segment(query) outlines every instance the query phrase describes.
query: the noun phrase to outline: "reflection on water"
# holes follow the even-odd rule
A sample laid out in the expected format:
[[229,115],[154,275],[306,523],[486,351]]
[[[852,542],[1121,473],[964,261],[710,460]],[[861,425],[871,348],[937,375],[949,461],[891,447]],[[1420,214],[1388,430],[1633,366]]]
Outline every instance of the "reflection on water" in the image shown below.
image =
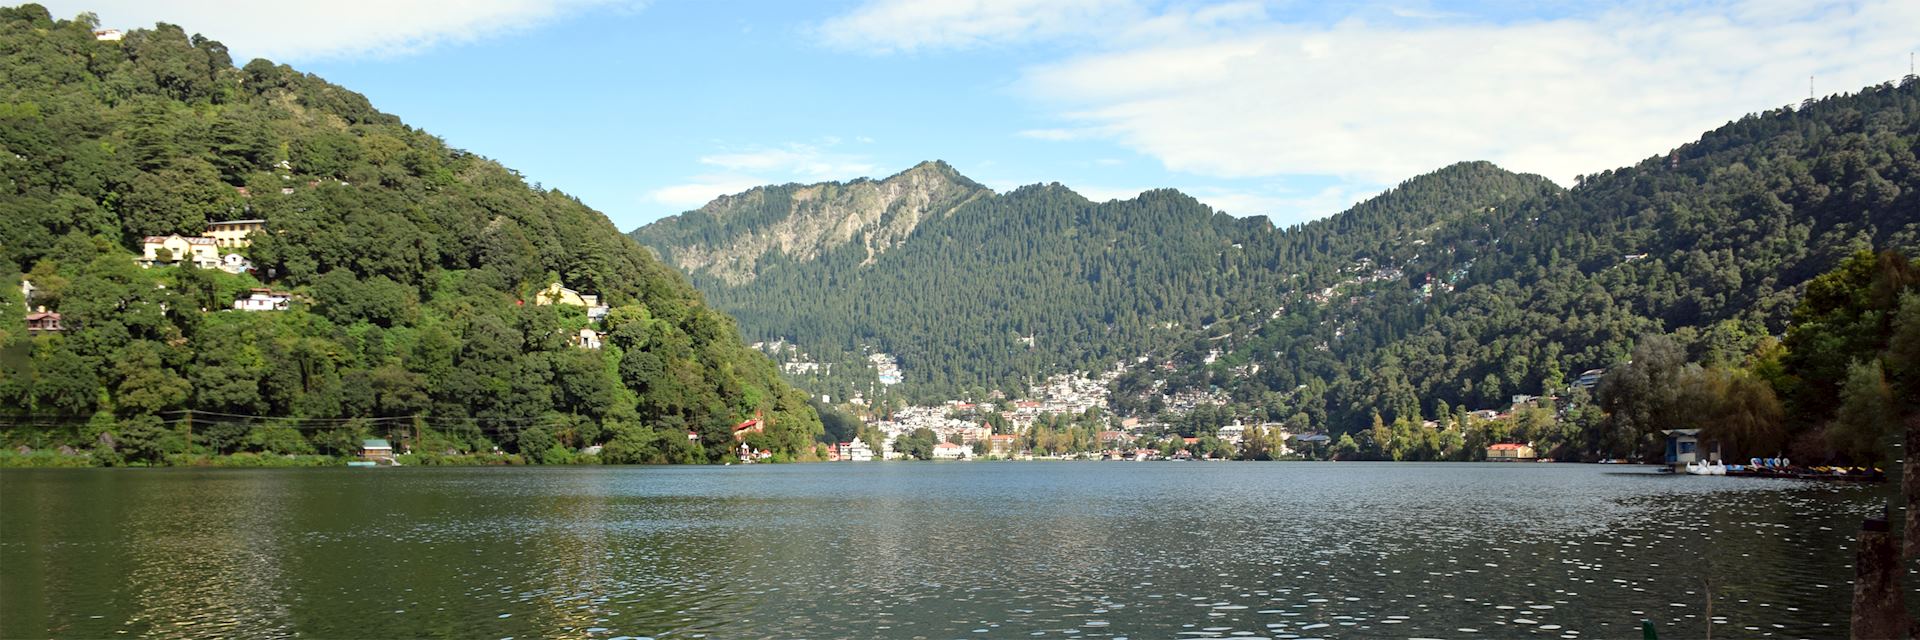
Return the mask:
[[1675,637],[1701,635],[1709,619],[1727,636],[1826,637],[1843,634],[1850,592],[1851,541],[1860,517],[1884,505],[1894,489],[1733,478],[1656,477],[1631,469],[1576,465],[1077,463],[801,465],[716,468],[274,470],[64,470],[0,472],[0,636],[583,637],[1265,637],[1369,636],[1602,638],[1634,635],[1644,617]]

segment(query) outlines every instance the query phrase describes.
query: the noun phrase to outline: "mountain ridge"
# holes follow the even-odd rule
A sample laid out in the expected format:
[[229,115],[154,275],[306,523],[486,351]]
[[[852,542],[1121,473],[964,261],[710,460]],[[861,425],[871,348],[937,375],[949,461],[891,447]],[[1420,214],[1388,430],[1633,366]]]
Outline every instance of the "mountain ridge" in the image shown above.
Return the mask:
[[[1620,363],[1644,336],[1669,333],[1693,358],[1709,362],[1738,357],[1764,336],[1781,334],[1804,282],[1863,248],[1920,248],[1920,162],[1913,161],[1920,120],[1920,85],[1880,85],[1804,105],[1749,114],[1632,165],[1583,175],[1572,189],[1481,162],[1457,163],[1411,179],[1331,217],[1281,228],[1228,216],[1159,190],[1131,200],[1092,203],[1056,183],[1032,185],[975,201],[934,223],[920,225],[909,239],[873,263],[826,254],[806,263],[767,261],[753,284],[738,286],[693,274],[713,303],[735,313],[750,341],[782,342],[834,367],[834,376],[797,375],[799,384],[832,395],[889,393],[911,400],[978,399],[995,390],[1016,393],[1048,374],[1126,366],[1110,407],[1122,415],[1157,416],[1169,398],[1194,396],[1252,418],[1280,420],[1301,412],[1312,427],[1362,431],[1375,410],[1390,422],[1445,406],[1501,407],[1509,397],[1557,388],[1574,372]],[[876,385],[863,355],[896,355],[904,382]]]
[[804,262],[843,244],[859,240],[868,254],[868,261],[899,244],[925,219],[942,216],[991,191],[962,175],[942,161],[926,161],[882,179],[861,178],[846,182],[796,183],[755,187],[741,193],[720,196],[701,208],[646,225],[628,234],[654,248],[663,259],[689,272],[704,271],[728,283],[743,284],[754,278],[760,258],[776,251],[791,261]]
[[[1094,203],[1061,183],[1035,183],[1003,193],[981,194],[949,215],[921,224],[892,251],[875,259],[863,253],[828,252],[807,261],[765,260],[753,282],[740,282],[695,269],[689,273],[715,304],[734,311],[749,339],[770,342],[794,339],[816,355],[846,364],[838,371],[858,371],[865,349],[896,353],[913,389],[931,381],[937,386],[1002,386],[1061,367],[1085,368],[1098,360],[1119,358],[1121,350],[1093,336],[1108,335],[1128,349],[1144,349],[1242,311],[1246,301],[1267,300],[1257,289],[1284,285],[1269,266],[1249,262],[1272,237],[1295,229],[1275,229],[1266,218],[1226,215],[1175,189],[1148,190],[1127,199]],[[1453,164],[1410,179],[1383,195],[1451,191],[1481,182],[1489,191],[1487,202],[1498,202],[1504,195],[1553,188],[1544,178],[1514,174],[1484,161]],[[1482,205],[1437,198],[1433,215],[1423,225]],[[925,337],[959,330],[969,334],[974,345],[959,350]],[[634,235],[666,256],[674,253],[649,227]],[[1006,369],[990,374],[965,364],[983,358],[1001,362]],[[928,376],[930,366],[957,361],[959,369]],[[1197,282],[1182,282],[1176,272],[1209,273]],[[845,384],[828,384],[835,396],[856,391]],[[902,309],[876,299],[913,300]],[[821,325],[844,328],[844,333],[821,334]],[[1051,293],[1028,289],[1043,281]]]

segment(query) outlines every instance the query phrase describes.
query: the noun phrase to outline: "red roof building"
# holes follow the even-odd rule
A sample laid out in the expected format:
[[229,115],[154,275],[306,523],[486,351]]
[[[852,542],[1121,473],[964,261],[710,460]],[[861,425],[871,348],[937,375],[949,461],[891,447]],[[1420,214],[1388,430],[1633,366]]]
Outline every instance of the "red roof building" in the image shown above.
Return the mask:
[[55,332],[65,331],[61,321],[61,314],[42,310],[25,316],[28,333]]

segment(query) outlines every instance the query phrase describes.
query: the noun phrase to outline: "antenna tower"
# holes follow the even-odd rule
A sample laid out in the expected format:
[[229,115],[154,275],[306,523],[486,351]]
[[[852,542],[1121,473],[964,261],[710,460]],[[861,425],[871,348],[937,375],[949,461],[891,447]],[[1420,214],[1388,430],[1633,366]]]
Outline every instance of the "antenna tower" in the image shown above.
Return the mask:
[[1815,103],[1814,82],[1814,75],[1809,75],[1809,94],[1807,99],[1802,103],[1801,107],[1803,110],[1810,107]]
[[1920,75],[1916,75],[1915,66],[1915,53],[1910,51],[1910,64],[1909,73],[1903,79],[1902,86],[1920,81]]

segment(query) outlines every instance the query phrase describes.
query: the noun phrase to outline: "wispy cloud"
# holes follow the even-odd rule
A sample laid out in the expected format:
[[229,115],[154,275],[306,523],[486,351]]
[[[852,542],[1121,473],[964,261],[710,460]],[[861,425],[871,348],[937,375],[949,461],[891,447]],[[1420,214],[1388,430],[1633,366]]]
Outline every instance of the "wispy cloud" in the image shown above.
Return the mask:
[[1093,202],[1104,202],[1114,200],[1126,200],[1134,198],[1147,189],[1140,188],[1110,187],[1091,185],[1077,185],[1068,185],[1070,189]]
[[819,29],[828,44],[873,53],[949,50],[1050,39],[1073,44],[1078,54],[1026,67],[1017,86],[1053,115],[1061,125],[1017,132],[1020,137],[1049,141],[1110,141],[1155,159],[1169,170],[1210,178],[1244,179],[1306,174],[1336,177],[1350,184],[1388,184],[1456,161],[1482,159],[1567,182],[1575,175],[1627,164],[1679,144],[1742,114],[1800,101],[1810,73],[1824,91],[1849,90],[1899,77],[1906,52],[1919,46],[1920,3],[1912,0],[1725,0],[1691,5],[1639,2],[1577,10],[1558,18],[1497,17],[1436,10],[1419,1],[1354,5],[1345,18],[1320,11],[1308,22],[1274,18],[1265,3],[1147,5],[1114,0],[1065,3],[989,0],[959,3],[871,0]]
[[700,164],[718,168],[720,172],[693,176],[681,182],[651,190],[646,194],[649,201],[682,209],[697,208],[720,196],[743,192],[757,186],[795,182],[811,182],[845,180],[872,175],[878,167],[865,156],[833,151],[843,140],[835,135],[819,138],[818,143],[792,143],[775,147],[754,146],[717,152],[697,158]]
[[874,171],[876,167],[861,156],[831,152],[829,148],[838,144],[840,139],[829,137],[819,145],[796,143],[776,148],[753,148],[748,150],[713,154],[699,158],[700,163],[738,172],[754,172],[792,178],[825,180],[850,178]]
[[1032,129],[1020,131],[1017,135],[1025,138],[1049,141],[1066,141],[1080,139],[1094,136],[1095,132],[1083,130],[1075,130],[1059,128],[1048,128],[1046,129]]
[[1378,189],[1348,185],[1332,185],[1309,194],[1303,194],[1282,190],[1198,188],[1190,195],[1217,210],[1237,216],[1264,215],[1278,226],[1286,226],[1335,214],[1377,193]]
[[746,176],[720,175],[693,176],[688,181],[659,188],[648,192],[647,199],[652,202],[687,210],[697,208],[721,196],[743,192],[766,183],[763,179]]
[[1458,160],[1481,159],[1567,181],[1578,174],[1626,164],[1675,145],[1743,113],[1799,101],[1810,73],[1836,91],[1895,78],[1902,53],[1920,43],[1910,26],[1920,23],[1920,4],[1906,0],[1868,0],[1795,6],[1753,0],[1674,10],[1648,5],[1632,5],[1581,18],[1501,24],[1445,22],[1385,25],[1346,21],[1323,27],[1274,23],[1213,37],[1120,47],[1028,69],[1023,81],[1030,95],[1056,109],[1061,119],[1159,160],[1171,170],[1227,179],[1313,173],[1387,184]]
[[265,57],[279,61],[308,61],[316,59],[402,55],[444,44],[474,41],[532,27],[594,6],[636,10],[645,4],[637,0],[472,0],[453,4],[423,0],[336,0],[328,2],[280,2],[266,6],[222,0],[181,0],[161,2],[150,0],[50,0],[45,3],[55,15],[65,17],[92,10],[106,27],[145,28],[159,22],[178,24],[226,44],[241,62],[252,57]]
[[830,46],[846,50],[880,54],[941,49],[959,49],[1081,35],[1102,25],[1143,17],[1139,7],[1132,0],[970,0],[962,2],[907,0],[870,0],[848,13],[825,21],[813,29],[821,41]]

